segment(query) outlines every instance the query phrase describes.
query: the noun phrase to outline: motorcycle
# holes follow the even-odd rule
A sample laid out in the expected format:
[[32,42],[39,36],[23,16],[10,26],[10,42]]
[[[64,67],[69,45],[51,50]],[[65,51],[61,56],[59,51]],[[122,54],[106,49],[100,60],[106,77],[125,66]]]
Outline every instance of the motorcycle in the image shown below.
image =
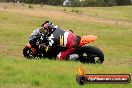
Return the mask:
[[[104,55],[102,51],[98,48],[94,46],[85,45],[92,42],[94,42],[97,38],[97,37],[93,35],[84,35],[86,36],[82,36],[78,47],[72,54],[70,54],[66,60],[71,60],[80,61],[82,63],[87,63],[102,64],[104,60]],[[37,49],[33,48],[32,47],[30,43],[27,44],[23,50],[23,54],[25,58],[30,59],[36,58],[40,58],[42,57],[52,59],[50,58],[55,58],[59,52],[60,52],[66,49],[66,48],[58,46],[54,47],[49,47],[44,45],[46,44],[43,42],[42,43],[43,37],[41,37],[41,38],[37,40],[36,45],[40,46],[40,45],[44,47],[42,47]]]

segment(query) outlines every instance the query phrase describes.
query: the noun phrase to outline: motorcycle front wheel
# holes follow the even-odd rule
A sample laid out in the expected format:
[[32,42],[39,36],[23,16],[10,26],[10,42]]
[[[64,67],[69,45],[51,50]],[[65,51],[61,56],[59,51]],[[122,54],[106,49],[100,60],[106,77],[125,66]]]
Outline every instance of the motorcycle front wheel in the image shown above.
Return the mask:
[[25,58],[29,59],[33,59],[34,58],[33,53],[31,49],[31,47],[30,49],[27,45],[23,50],[23,54]]

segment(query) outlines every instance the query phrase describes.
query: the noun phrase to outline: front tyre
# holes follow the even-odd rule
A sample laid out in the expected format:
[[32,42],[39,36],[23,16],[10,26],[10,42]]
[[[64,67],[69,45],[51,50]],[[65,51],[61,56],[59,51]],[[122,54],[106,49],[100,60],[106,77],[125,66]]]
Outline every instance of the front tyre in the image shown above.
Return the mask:
[[31,49],[31,47],[30,49],[27,45],[23,50],[23,54],[25,58],[30,59],[34,58],[33,53]]
[[89,63],[102,64],[104,60],[104,55],[102,51],[98,48],[94,46],[83,46],[85,47],[81,47],[79,54],[80,52],[79,60],[80,58],[80,62],[85,63]]

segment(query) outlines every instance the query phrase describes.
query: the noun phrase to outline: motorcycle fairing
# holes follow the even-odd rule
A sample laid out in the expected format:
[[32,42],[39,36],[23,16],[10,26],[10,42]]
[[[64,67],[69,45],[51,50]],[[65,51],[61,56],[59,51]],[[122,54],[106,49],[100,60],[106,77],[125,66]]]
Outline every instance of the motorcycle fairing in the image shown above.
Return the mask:
[[97,39],[97,36],[91,35],[84,35],[86,36],[82,36],[80,42],[79,46],[82,46],[88,43],[93,42]]

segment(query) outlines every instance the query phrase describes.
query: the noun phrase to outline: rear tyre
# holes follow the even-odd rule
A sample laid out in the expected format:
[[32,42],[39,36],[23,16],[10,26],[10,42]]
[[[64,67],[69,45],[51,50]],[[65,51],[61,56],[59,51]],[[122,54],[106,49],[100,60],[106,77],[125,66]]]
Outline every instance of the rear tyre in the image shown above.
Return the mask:
[[79,58],[80,62],[85,63],[91,63],[98,64],[102,64],[104,60],[104,55],[102,51],[98,48],[94,46],[83,46],[85,47],[81,47],[80,54]]

